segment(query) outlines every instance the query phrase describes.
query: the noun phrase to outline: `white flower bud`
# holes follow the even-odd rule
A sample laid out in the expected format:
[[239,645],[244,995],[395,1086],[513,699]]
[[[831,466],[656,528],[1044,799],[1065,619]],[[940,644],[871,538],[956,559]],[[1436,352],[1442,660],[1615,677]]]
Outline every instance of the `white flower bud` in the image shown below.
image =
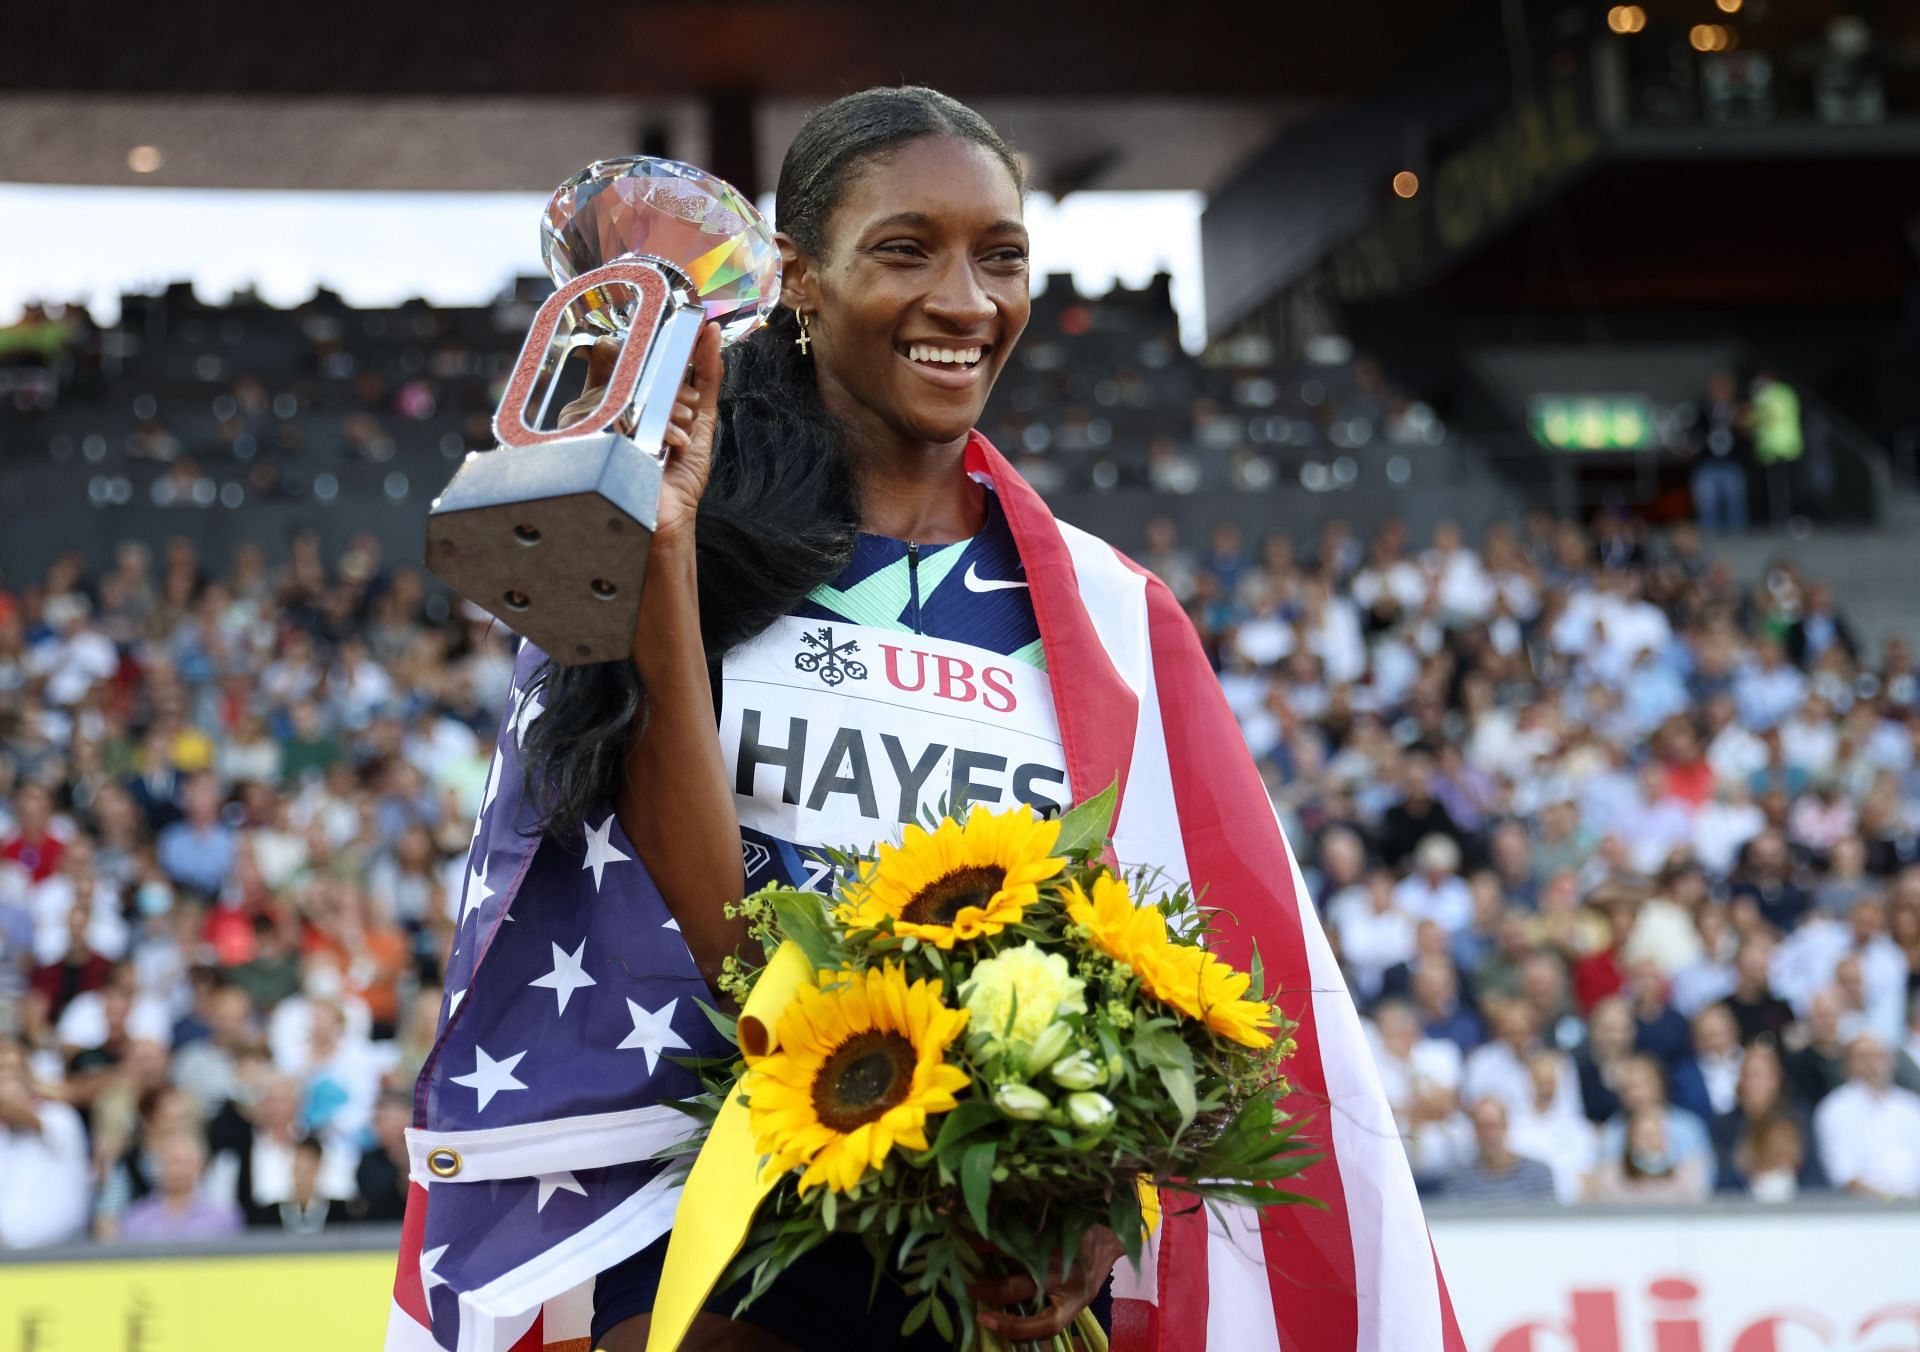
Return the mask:
[[1026,1085],[1017,1083],[1006,1083],[999,1086],[994,1093],[994,1101],[997,1107],[1008,1116],[1020,1120],[1036,1120],[1046,1115],[1052,1105],[1044,1094]]
[[1107,1076],[1104,1068],[1086,1050],[1079,1050],[1055,1062],[1050,1069],[1051,1078],[1062,1087],[1071,1090],[1088,1090],[1096,1088],[1105,1083]]
[[1024,1060],[1024,1072],[1033,1076],[1053,1063],[1070,1044],[1073,1035],[1070,1027],[1060,1021],[1048,1025],[1034,1041]]
[[1115,1111],[1112,1102],[1100,1093],[1083,1091],[1069,1094],[1063,1102],[1067,1116],[1074,1126],[1083,1130],[1096,1130],[1106,1126],[1114,1119]]

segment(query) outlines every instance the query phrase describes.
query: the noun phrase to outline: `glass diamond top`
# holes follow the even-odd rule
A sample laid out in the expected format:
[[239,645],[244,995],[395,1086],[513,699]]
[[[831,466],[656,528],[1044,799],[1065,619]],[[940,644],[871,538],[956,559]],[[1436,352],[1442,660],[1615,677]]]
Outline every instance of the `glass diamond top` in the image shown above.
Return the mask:
[[[721,323],[723,341],[733,342],[752,332],[769,317],[780,290],[780,260],[769,224],[751,202],[725,181],[688,164],[655,157],[624,157],[596,162],[558,187],[542,219],[543,258],[557,285],[621,257],[649,256],[674,264],[689,280],[708,317]],[[589,292],[590,324],[607,328],[608,317]]]

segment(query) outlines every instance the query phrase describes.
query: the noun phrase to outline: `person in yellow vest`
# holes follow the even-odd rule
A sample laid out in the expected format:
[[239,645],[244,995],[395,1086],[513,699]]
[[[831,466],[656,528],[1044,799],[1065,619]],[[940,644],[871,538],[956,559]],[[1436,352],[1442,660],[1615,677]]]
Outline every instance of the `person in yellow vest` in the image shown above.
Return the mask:
[[1772,373],[1763,371],[1753,381],[1750,406],[1755,452],[1766,479],[1770,520],[1777,525],[1792,515],[1793,480],[1805,449],[1799,398],[1794,389]]

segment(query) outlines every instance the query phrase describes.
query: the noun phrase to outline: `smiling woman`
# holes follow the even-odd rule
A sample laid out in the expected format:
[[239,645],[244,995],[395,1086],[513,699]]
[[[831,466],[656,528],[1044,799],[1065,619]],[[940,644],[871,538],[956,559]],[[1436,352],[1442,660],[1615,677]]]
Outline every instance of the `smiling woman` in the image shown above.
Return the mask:
[[[905,87],[854,94],[815,113],[784,160],[775,206],[783,268],[780,312],[722,363],[718,342],[704,339],[676,411],[644,599],[629,663],[539,668],[529,684],[544,713],[526,732],[523,789],[547,835],[571,837],[608,806],[674,919],[681,961],[711,984],[745,935],[729,904],[770,881],[815,886],[825,874],[812,853],[824,845],[881,840],[937,806],[1004,800],[1055,809],[1067,777],[1037,620],[1013,537],[993,491],[967,468],[976,420],[1029,319],[1029,237],[1022,219],[1025,188],[1014,152],[969,108],[932,90]],[[906,1309],[889,1282],[868,1307],[869,1263],[855,1236],[824,1245],[735,1322],[738,1291],[716,1294],[688,1346],[913,1346],[897,1334]],[[593,1335],[610,1352],[644,1346],[665,1237],[598,1275]],[[1010,1336],[1046,1337],[1064,1327],[1103,1286],[1112,1257],[1099,1234],[1040,1314],[1008,1319]],[[580,409],[596,402],[611,354],[598,354]],[[891,686],[885,701],[864,692],[881,679]]]

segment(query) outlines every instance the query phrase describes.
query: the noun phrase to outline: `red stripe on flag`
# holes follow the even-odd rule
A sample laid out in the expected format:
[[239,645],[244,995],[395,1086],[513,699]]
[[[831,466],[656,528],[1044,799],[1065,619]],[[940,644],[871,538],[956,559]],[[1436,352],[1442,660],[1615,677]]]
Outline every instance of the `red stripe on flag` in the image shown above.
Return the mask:
[[1111,1303],[1111,1330],[1110,1345],[1114,1352],[1157,1352],[1159,1347],[1157,1323],[1158,1307],[1147,1300],[1128,1298],[1114,1298]]
[[[1289,863],[1264,787],[1189,619],[1165,585],[1150,577],[1147,589],[1151,645],[1173,788],[1192,884],[1211,906],[1223,908],[1210,947],[1242,970],[1250,965],[1256,942],[1267,980],[1287,1017],[1296,1021],[1296,1054],[1286,1067],[1296,1095],[1294,1111],[1305,1118],[1299,1137],[1323,1157],[1287,1187],[1325,1202],[1325,1209],[1289,1207],[1264,1211],[1261,1226],[1276,1323],[1285,1345],[1322,1352],[1356,1347],[1359,1325],[1352,1235],[1327,1105],[1327,1088],[1312,1000],[1312,980],[1301,921]],[[1196,1322],[1188,1310],[1167,1303],[1162,1314],[1171,1326],[1193,1328]],[[1177,1254],[1172,1265],[1179,1271],[1193,1255]]]
[[1210,1297],[1208,1263],[1208,1218],[1205,1206],[1194,1199],[1169,1193],[1163,1195],[1162,1229],[1159,1248],[1158,1293],[1159,1310],[1155,1324],[1155,1340],[1148,1345],[1154,1352],[1187,1352],[1205,1346]]
[[1082,799],[1096,795],[1117,780],[1122,798],[1132,755],[1139,699],[1114,667],[1080,597],[1079,581],[1072,556],[1050,512],[1034,490],[979,432],[972,432],[965,457],[968,470],[991,478],[1027,575],[1030,596],[1047,657],[1048,674],[1072,793]]
[[401,1311],[424,1328],[431,1329],[432,1318],[419,1270],[419,1261],[422,1254],[428,1195],[427,1188],[410,1182],[397,1261],[393,1299]]
[[543,1352],[545,1344],[543,1331],[544,1321],[544,1308],[536,1313],[532,1324],[524,1335],[514,1342],[508,1352]]
[[1444,1276],[1429,1236],[1429,1248],[1433,1255],[1436,1282],[1441,1308],[1443,1352],[1467,1352],[1466,1343],[1461,1333]]

